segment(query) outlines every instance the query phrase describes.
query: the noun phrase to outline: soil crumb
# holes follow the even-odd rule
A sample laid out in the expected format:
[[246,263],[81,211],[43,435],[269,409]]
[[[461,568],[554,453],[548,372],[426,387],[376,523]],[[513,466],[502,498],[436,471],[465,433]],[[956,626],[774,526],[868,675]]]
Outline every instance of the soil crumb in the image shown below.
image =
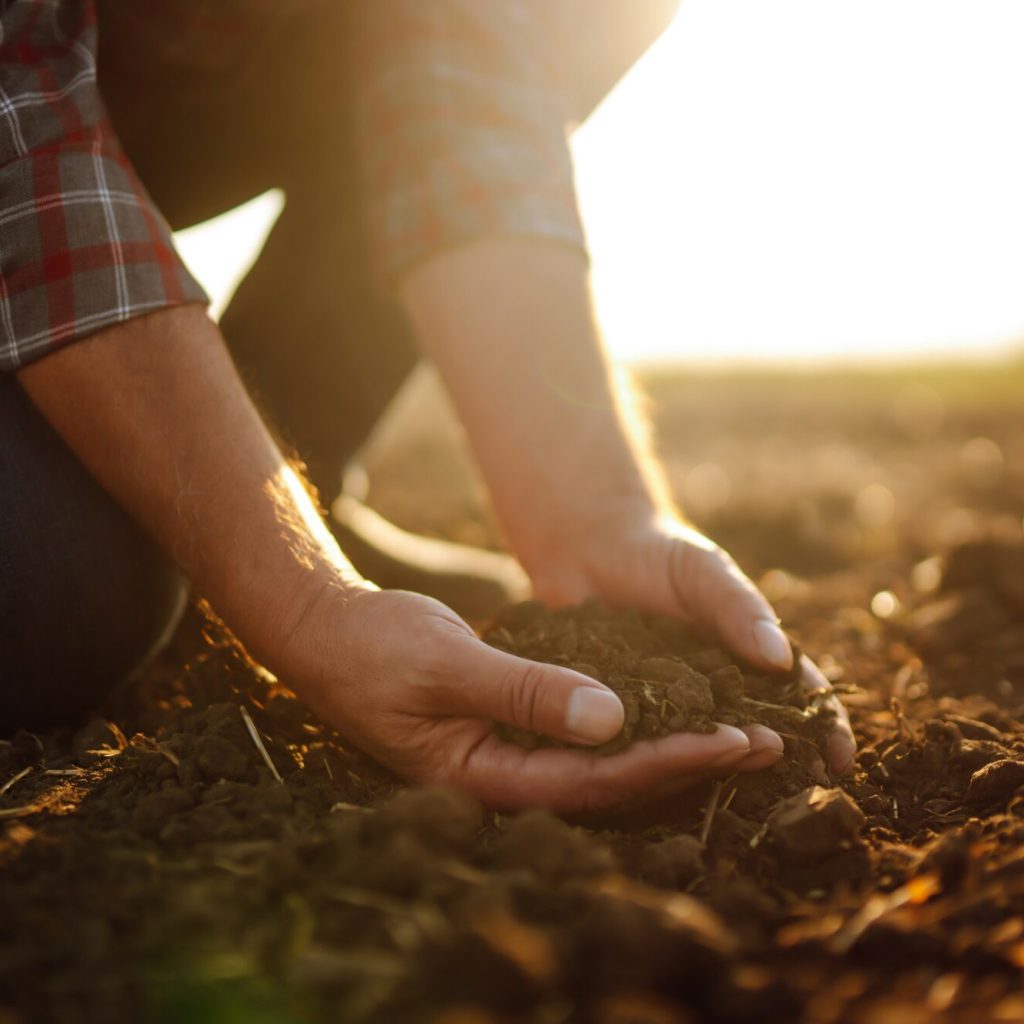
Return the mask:
[[[305,710],[284,686],[253,667],[217,628],[193,612],[168,651],[127,691],[78,727],[0,738],[0,1020],[5,1024],[621,1024],[965,1024],[1024,1020],[1024,551],[1020,527],[1024,474],[1020,405],[1024,368],[1001,367],[973,383],[965,367],[922,384],[922,368],[887,384],[859,374],[840,387],[801,375],[732,381],[686,375],[653,379],[657,433],[671,485],[697,524],[736,555],[846,701],[859,744],[856,768],[840,780],[822,775],[816,738],[762,717],[787,738],[787,756],[768,771],[703,783],[666,802],[583,824],[534,809],[517,815],[492,814],[458,792],[408,788]],[[777,705],[789,716],[807,711],[784,677],[762,677],[654,622],[569,611],[557,650],[549,620],[528,608],[511,610],[498,645],[580,667],[637,699],[639,729],[705,728],[712,718],[767,714],[735,698]],[[456,504],[431,452],[418,445],[402,471],[374,481],[375,503],[400,479],[407,518],[377,505],[413,530],[449,523],[452,538],[478,542],[485,525]],[[256,726],[276,775],[253,743],[242,708]],[[667,690],[686,679],[670,709]]]
[[[482,636],[492,646],[528,659],[562,665],[599,681],[619,695],[625,708],[625,723],[619,735],[606,743],[585,748],[602,755],[616,754],[637,740],[656,739],[678,732],[709,733],[717,722],[735,726],[764,724],[786,737],[792,755],[798,747],[806,754],[820,751],[835,715],[800,683],[800,648],[793,643],[793,669],[787,673],[767,673],[740,663],[721,648],[708,643],[678,620],[631,611],[613,611],[595,602],[551,612],[538,602],[525,602],[507,609]],[[502,735],[528,749],[562,744],[535,734],[502,726]]]

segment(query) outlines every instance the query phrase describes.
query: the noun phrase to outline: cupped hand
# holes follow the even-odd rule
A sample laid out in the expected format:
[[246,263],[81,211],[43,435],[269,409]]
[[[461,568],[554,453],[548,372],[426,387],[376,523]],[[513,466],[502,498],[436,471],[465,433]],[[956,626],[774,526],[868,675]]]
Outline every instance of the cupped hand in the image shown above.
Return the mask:
[[[552,605],[569,605],[595,597],[619,607],[632,607],[682,619],[714,638],[746,662],[769,671],[788,672],[793,668],[793,650],[771,605],[725,550],[674,516],[652,514],[646,506],[634,511],[628,507],[611,510],[603,519],[584,526],[558,556],[542,559],[543,571],[531,573],[538,598]],[[830,770],[839,776],[852,768],[856,746],[848,715],[823,673],[805,656],[800,657],[801,681],[809,693],[826,692],[825,703],[835,713],[835,724],[826,744]]]
[[782,742],[773,732],[756,726],[744,731],[722,724],[711,734],[677,734],[654,741],[640,741],[614,756],[598,756],[581,749],[550,747],[528,751],[499,737],[495,722],[581,745],[605,742],[620,732],[624,710],[617,696],[599,682],[570,669],[529,661],[489,647],[452,611],[433,599],[407,592],[366,588],[324,598],[303,626],[308,657],[292,659],[317,668],[288,680],[317,714],[362,749],[411,782],[454,785],[498,809],[533,806],[574,813],[626,807],[667,797],[711,776],[758,770],[778,761]]

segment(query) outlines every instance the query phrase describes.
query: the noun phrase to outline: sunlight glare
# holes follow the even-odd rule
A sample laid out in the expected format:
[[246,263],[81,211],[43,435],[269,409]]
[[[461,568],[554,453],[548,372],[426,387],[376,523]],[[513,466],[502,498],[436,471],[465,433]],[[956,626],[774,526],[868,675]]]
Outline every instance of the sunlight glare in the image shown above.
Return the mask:
[[1024,141],[1019,130],[1024,84],[1018,41],[1024,37],[1024,5],[1010,0],[864,0],[856,4],[817,0],[686,0],[674,24],[573,140],[581,202],[590,237],[598,308],[612,351],[627,358],[700,360],[861,359],[995,352],[1024,335]]
[[[1024,83],[1018,43],[1024,36],[1024,4],[1011,0],[863,0],[856,4],[825,0],[685,0],[674,24],[573,138],[581,205],[588,232],[598,313],[612,353],[627,362],[850,362],[949,356],[992,356],[1014,350],[1024,338],[1024,137],[1019,129]],[[177,234],[186,260],[211,292],[219,313],[282,206],[281,193],[271,192],[212,222]]]

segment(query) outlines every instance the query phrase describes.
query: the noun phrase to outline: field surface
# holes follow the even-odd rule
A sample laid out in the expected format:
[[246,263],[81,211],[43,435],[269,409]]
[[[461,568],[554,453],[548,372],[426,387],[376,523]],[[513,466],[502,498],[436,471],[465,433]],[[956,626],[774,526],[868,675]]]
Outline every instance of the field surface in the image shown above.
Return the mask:
[[[0,741],[0,1024],[54,1022],[473,1024],[761,1024],[903,1024],[1024,1020],[1024,368],[849,375],[696,378],[662,372],[646,379],[657,441],[675,493],[696,523],[730,549],[775,603],[792,635],[831,679],[849,707],[860,745],[857,769],[833,780],[806,754],[815,737],[801,708],[747,680],[765,713],[794,716],[785,761],[767,773],[699,786],[673,802],[587,823],[567,823],[541,812],[497,816],[450,792],[408,790],[306,714],[283,686],[254,670],[217,629],[192,612],[161,662],[81,728]],[[635,728],[663,728],[643,714],[665,704],[678,727],[703,727],[711,703],[737,699],[740,672],[651,628],[623,632],[587,612],[564,638],[542,619],[506,629],[497,641],[589,661],[598,647],[629,676]],[[406,527],[481,544],[496,543],[491,519],[450,432],[424,430],[371,465],[371,503]],[[685,693],[672,672],[655,688],[645,687],[676,656],[690,659]]]

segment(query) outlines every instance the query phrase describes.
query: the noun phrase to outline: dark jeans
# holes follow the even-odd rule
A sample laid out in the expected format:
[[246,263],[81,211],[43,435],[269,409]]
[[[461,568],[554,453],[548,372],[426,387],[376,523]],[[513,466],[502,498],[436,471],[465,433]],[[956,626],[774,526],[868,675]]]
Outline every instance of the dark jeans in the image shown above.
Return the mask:
[[[284,189],[287,204],[259,258],[221,319],[224,335],[255,398],[283,438],[306,462],[313,483],[330,498],[342,471],[419,358],[399,309],[375,291],[371,279],[344,100],[351,85],[334,47],[331,20],[347,5],[327,4],[319,15],[286,23],[272,51],[236,91],[196,98],[186,83],[163,77],[157,90],[103,69],[103,7],[119,0],[100,0],[100,82],[115,128],[155,202],[175,229],[207,219],[275,186]],[[172,628],[184,585],[144,536],[88,477],[11,378],[0,377],[0,642],[0,731],[82,712],[138,664]],[[589,0],[566,61],[580,121],[666,25],[679,0]],[[310,102],[318,95],[338,98],[329,105]]]
[[138,527],[108,497],[80,465],[10,375],[0,374],[0,503],[3,508],[0,547],[0,734],[78,716],[95,704],[98,697],[147,658],[174,625],[185,603],[185,587],[181,578]]

